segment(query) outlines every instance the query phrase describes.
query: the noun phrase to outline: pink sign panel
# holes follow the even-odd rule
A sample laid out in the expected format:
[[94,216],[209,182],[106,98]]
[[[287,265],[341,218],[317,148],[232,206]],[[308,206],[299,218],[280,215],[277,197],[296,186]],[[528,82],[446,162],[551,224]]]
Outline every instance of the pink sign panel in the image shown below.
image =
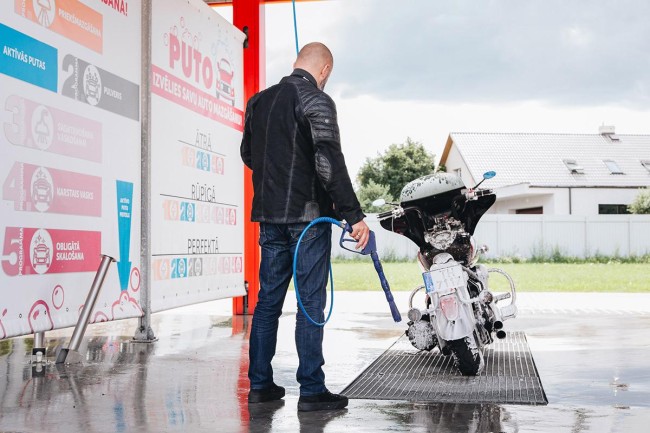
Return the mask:
[[96,271],[100,262],[101,232],[97,231],[86,231],[51,229],[13,227],[6,227],[3,248],[2,268],[5,274],[9,276],[38,275],[42,274],[88,272]]
[[222,123],[238,131],[243,131],[243,112],[235,107],[231,106],[201,90],[191,85],[160,68],[152,64],[152,73],[151,88],[153,93],[167,99],[172,102],[202,115]]
[[14,201],[14,209],[18,211],[59,213],[64,214],[94,216],[101,217],[102,189],[102,179],[98,177],[18,162],[15,162],[3,184],[2,192],[3,200]]
[[60,110],[42,105],[22,97],[10,94],[5,103],[5,109],[13,113],[11,121],[4,124],[4,133],[7,140],[14,145],[27,147],[95,162],[102,162],[102,123]]

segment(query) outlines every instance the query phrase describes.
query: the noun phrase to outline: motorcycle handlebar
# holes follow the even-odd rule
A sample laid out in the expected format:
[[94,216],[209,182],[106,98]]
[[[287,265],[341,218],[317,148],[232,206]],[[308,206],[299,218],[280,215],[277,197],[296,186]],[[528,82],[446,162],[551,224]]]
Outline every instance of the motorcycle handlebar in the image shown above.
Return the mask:
[[[404,208],[398,206],[390,210],[378,213],[377,216],[380,220],[390,217],[398,217],[403,215],[407,211],[413,210],[420,214],[419,209],[415,206]],[[493,189],[481,189],[477,190],[467,190],[462,196],[468,201],[474,200],[482,196],[494,194]]]
[[378,219],[383,219],[393,215],[393,210],[389,211],[382,212],[377,215]]
[[399,205],[392,210],[380,213],[377,215],[380,220],[390,217],[397,218],[402,216],[409,211],[413,211],[417,213],[422,220],[422,214],[420,209],[416,206],[412,206],[404,208]]
[[464,193],[466,200],[473,200],[480,197],[487,195],[493,194],[493,191],[490,189],[481,189],[479,190],[468,190],[468,191]]

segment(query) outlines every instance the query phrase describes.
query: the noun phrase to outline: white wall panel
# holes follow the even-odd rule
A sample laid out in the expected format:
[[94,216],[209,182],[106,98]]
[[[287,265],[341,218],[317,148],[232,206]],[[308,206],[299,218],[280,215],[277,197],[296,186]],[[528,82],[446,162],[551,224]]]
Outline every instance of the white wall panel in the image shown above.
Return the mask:
[[[551,255],[556,250],[565,256],[584,257],[598,254],[610,256],[618,255],[623,256],[650,254],[650,215],[598,215],[589,217],[572,215],[557,216],[553,215],[519,215],[485,214],[478,225],[475,235],[478,246],[485,244],[489,247],[488,258],[515,256],[530,258],[533,254]],[[414,259],[418,249],[415,244],[403,236],[388,232],[380,226],[375,215],[367,217],[368,226],[377,233],[377,243],[380,256],[393,256],[404,259]],[[344,252],[338,245],[340,231],[335,229],[333,236],[333,257],[352,257],[351,253]]]

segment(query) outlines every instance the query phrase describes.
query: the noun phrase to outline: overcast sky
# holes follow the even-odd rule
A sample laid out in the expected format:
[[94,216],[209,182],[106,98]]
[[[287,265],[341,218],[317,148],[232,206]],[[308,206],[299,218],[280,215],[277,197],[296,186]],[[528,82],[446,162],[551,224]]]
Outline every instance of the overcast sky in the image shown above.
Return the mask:
[[[334,52],[335,68],[326,90],[337,102],[344,152],[353,179],[366,158],[375,156],[391,144],[402,142],[409,136],[421,142],[439,158],[449,132],[559,132],[596,133],[602,123],[615,125],[618,133],[650,133],[650,3],[646,0],[609,1],[599,0],[402,0],[327,0],[297,3],[298,34],[300,45],[316,40],[326,43]],[[267,85],[271,85],[290,72],[295,56],[292,9],[290,4],[266,5]]]

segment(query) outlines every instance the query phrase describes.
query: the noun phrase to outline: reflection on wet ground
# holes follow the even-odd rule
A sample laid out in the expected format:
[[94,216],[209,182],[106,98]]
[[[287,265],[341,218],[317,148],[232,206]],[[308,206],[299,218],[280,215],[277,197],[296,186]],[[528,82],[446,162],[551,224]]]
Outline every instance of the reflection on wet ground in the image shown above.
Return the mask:
[[[596,312],[571,315],[549,311],[522,313],[517,320],[506,323],[510,330],[525,331],[549,401],[549,406],[478,405],[359,400],[351,400],[348,409],[334,412],[297,413],[298,389],[295,378],[297,362],[293,340],[294,312],[281,317],[279,342],[274,367],[276,382],[288,388],[283,401],[266,404],[247,405],[248,319],[212,313],[210,303],[153,316],[158,343],[148,344],[130,342],[138,322],[128,321],[91,326],[80,350],[85,360],[80,364],[60,366],[53,364],[57,350],[68,343],[71,329],[47,333],[47,363],[30,364],[32,338],[18,338],[0,341],[0,432],[161,432],[166,431],[209,432],[367,432],[557,432],[646,432],[650,423],[650,335],[650,315],[643,311],[626,314]],[[337,294],[337,310],[326,330],[325,344],[327,384],[334,393],[340,391],[403,333],[403,324],[394,324],[384,309],[362,313],[357,294],[347,300],[345,293]]]

